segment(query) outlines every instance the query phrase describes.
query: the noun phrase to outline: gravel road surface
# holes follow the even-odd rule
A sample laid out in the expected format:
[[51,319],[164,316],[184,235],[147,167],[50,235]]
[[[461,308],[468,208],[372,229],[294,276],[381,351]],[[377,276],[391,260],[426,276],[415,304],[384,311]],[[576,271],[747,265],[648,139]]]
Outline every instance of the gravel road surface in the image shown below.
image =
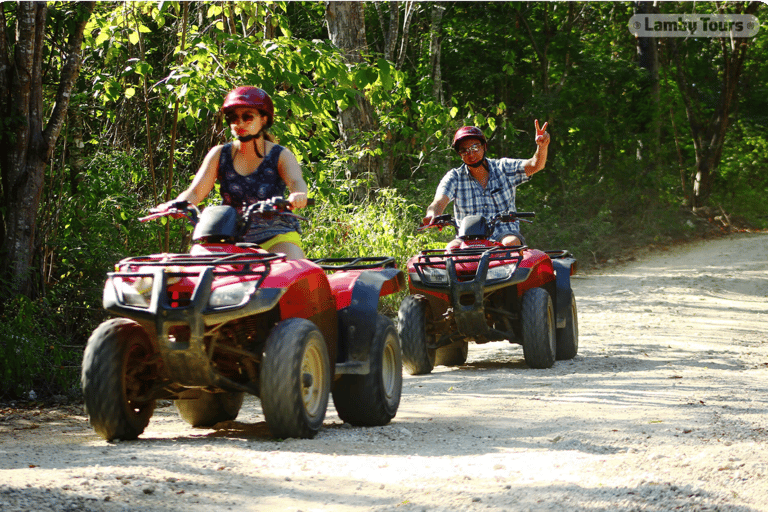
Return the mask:
[[635,261],[573,278],[579,312],[580,346],[578,357],[542,371],[526,368],[521,347],[504,342],[470,346],[468,364],[458,368],[437,367],[429,376],[405,376],[402,402],[395,420],[385,427],[357,428],[341,423],[331,405],[323,428],[314,440],[271,440],[256,399],[248,397],[238,420],[209,429],[193,429],[180,420],[170,402],[161,403],[147,429],[137,442],[106,443],[91,430],[79,404],[31,410],[0,404],[0,511],[15,511],[291,511],[629,511],[768,511],[768,233],[750,233],[642,253]]

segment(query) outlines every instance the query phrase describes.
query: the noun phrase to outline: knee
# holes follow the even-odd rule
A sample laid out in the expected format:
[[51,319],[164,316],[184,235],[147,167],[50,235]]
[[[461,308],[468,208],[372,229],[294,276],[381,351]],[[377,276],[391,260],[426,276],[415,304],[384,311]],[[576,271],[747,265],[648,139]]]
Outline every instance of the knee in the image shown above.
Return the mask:
[[288,260],[305,259],[306,257],[302,249],[298,246],[292,243],[287,242],[283,242],[274,245],[270,250],[270,252],[275,253],[285,253]]
[[453,241],[449,242],[446,246],[445,250],[447,251],[451,251],[460,247],[461,243],[461,239],[454,239]]

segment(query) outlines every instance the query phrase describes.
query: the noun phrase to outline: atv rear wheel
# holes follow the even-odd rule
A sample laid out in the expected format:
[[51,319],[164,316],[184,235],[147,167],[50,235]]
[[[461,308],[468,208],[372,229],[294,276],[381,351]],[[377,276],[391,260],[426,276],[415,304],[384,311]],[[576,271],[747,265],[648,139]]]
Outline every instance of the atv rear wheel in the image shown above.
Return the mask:
[[330,365],[327,347],[324,338],[316,326],[307,319],[291,318],[280,322],[272,331],[267,339],[261,365],[260,390],[263,413],[272,435],[278,438],[313,438],[321,428],[326,412],[330,390]]
[[427,348],[428,337],[427,332],[427,325],[430,319],[431,313],[427,299],[411,295],[404,299],[398,311],[398,333],[401,341],[403,366],[410,375],[430,374],[435,364],[436,350]]
[[566,360],[573,359],[576,355],[578,351],[578,327],[577,308],[574,294],[572,290],[569,290],[570,298],[568,307],[568,311],[566,315],[566,324],[564,328],[558,329],[556,334],[557,340],[556,356],[558,360]]
[[525,292],[522,299],[522,333],[524,357],[527,365],[532,368],[543,369],[552,367],[556,357],[556,327],[553,303],[548,292],[542,288],[534,288]]
[[344,374],[334,383],[332,397],[339,416],[343,421],[356,426],[380,426],[388,424],[396,414],[400,401],[402,386],[402,362],[401,351],[396,328],[391,320],[379,313],[370,351],[370,372],[366,375]]
[[98,326],[89,339],[83,357],[81,378],[86,412],[95,431],[107,441],[136,439],[146,429],[155,407],[155,400],[146,397],[157,378],[155,362],[155,352],[144,329],[134,321],[122,317],[106,321]]
[[193,427],[211,427],[217,423],[236,419],[244,399],[244,392],[211,393],[203,391],[199,398],[174,400],[174,404],[179,412],[180,417]]
[[447,346],[436,349],[435,365],[454,366],[459,366],[465,364],[468,356],[468,341],[457,341]]

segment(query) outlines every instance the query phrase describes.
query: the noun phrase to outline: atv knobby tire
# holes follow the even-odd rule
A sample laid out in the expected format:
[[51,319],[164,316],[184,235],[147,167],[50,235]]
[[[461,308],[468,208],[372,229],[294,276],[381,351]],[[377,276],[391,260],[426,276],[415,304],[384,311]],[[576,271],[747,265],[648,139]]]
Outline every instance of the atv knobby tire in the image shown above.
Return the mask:
[[331,374],[328,350],[322,334],[310,320],[293,318],[282,321],[273,329],[266,341],[260,372],[260,391],[263,414],[272,435],[278,438],[313,438],[322,426],[326,411],[330,392]]
[[410,375],[429,374],[433,369],[435,364],[436,350],[427,348],[428,337],[427,332],[427,324],[429,320],[430,310],[428,300],[422,297],[412,295],[406,297],[401,304],[398,313],[398,333],[401,341],[403,366]]
[[459,366],[466,363],[468,355],[468,342],[460,340],[444,347],[441,347],[436,350],[435,361],[435,366],[441,365],[446,366]]
[[193,427],[212,427],[217,423],[236,419],[244,399],[244,392],[211,393],[203,391],[199,398],[174,400],[174,404],[179,412],[180,417]]
[[542,288],[534,288],[525,292],[522,299],[521,313],[522,317],[522,332],[524,357],[527,365],[532,368],[543,369],[552,367],[556,358],[556,327],[553,303],[548,292]]
[[576,301],[572,290],[568,290],[570,300],[568,302],[568,310],[566,314],[566,324],[564,328],[557,329],[556,335],[557,339],[556,358],[559,360],[568,360],[572,359],[577,355],[578,349],[578,321]]
[[366,375],[344,374],[334,384],[332,393],[334,404],[340,418],[345,422],[355,426],[380,426],[388,424],[396,414],[400,402],[402,386],[402,364],[401,351],[397,331],[392,321],[379,313],[377,318],[376,327],[370,350],[370,372]]
[[122,317],[106,321],[99,325],[89,338],[83,357],[81,378],[85,409],[94,430],[107,441],[136,439],[146,429],[155,407],[155,400],[144,398],[157,378],[153,359],[155,352],[144,329],[134,321]]

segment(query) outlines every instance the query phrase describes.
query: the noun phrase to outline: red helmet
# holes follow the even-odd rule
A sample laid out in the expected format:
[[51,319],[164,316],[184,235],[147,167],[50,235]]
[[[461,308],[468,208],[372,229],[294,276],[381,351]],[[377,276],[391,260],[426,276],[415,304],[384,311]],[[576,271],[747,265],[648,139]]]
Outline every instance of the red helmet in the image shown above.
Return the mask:
[[242,86],[230,91],[226,96],[220,111],[226,113],[237,107],[246,107],[255,108],[268,118],[266,128],[272,127],[274,116],[274,107],[271,97],[263,90],[259,88],[250,86]]
[[464,126],[457,130],[455,134],[453,139],[452,148],[457,151],[458,144],[463,140],[467,138],[472,138],[479,139],[483,145],[487,145],[487,141],[483,133],[479,128],[472,126]]

